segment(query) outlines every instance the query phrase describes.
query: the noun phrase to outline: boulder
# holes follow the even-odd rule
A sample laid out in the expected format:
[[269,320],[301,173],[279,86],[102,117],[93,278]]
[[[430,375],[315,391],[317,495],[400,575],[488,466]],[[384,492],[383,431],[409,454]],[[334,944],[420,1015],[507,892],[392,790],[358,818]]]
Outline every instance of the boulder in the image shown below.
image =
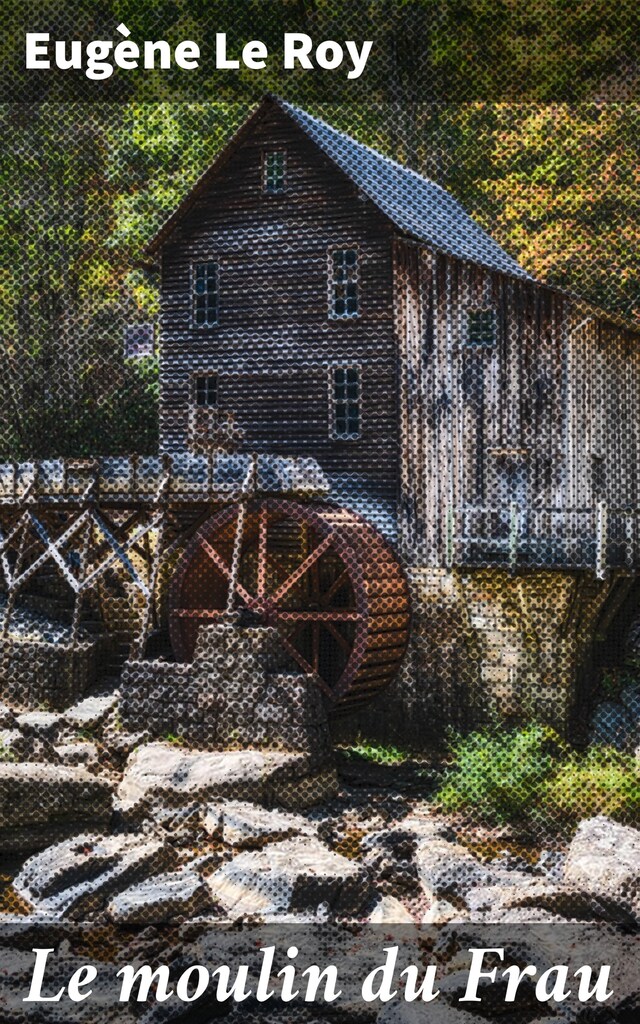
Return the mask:
[[490,866],[483,864],[468,851],[457,844],[438,838],[423,840],[418,844],[415,855],[415,862],[419,879],[427,895],[433,900],[437,898],[450,896],[461,897],[472,887],[490,884],[493,876]]
[[419,842],[413,831],[405,830],[403,821],[401,828],[396,830],[384,830],[370,833],[363,838],[360,845],[361,859],[370,871],[377,887],[381,891],[391,895],[401,892],[412,892],[419,888],[418,873],[413,859]]
[[296,835],[309,836],[315,835],[315,827],[302,816],[276,810],[270,810],[246,801],[228,801],[208,806],[202,820],[205,830],[211,835],[221,838],[224,843],[235,848],[261,847],[267,843],[289,838]]
[[90,766],[99,764],[99,751],[97,745],[90,741],[75,741],[56,745],[54,749],[55,753],[61,764],[73,766],[76,765],[83,765]]
[[528,879],[526,877],[488,886],[481,886],[469,891],[466,896],[467,905],[474,914],[480,914],[483,921],[491,921],[493,913],[520,908],[529,908],[546,912],[574,922],[590,922],[599,919],[623,923],[628,921],[627,915],[621,913],[611,901],[602,899],[568,885],[557,885],[541,879]]
[[104,696],[90,696],[82,700],[65,711],[63,716],[66,723],[76,729],[94,729],[105,724],[109,714],[116,708],[118,701],[118,692]]
[[154,876],[117,894],[108,905],[107,914],[116,924],[144,926],[175,923],[177,919],[191,918],[196,915],[211,913],[215,908],[209,889],[198,872],[190,865],[178,871]]
[[415,924],[413,917],[400,901],[392,895],[384,895],[378,901],[371,912],[368,919],[370,924]]
[[623,910],[628,912],[640,922],[640,830],[618,824],[605,816],[598,816],[581,823],[570,845],[564,868],[563,881],[567,884],[576,886],[597,897],[613,901]]
[[431,1024],[479,1024],[479,1018],[463,1010],[457,1009],[443,1002],[436,1000],[429,1003],[427,1007],[422,1003],[408,1003],[398,1000],[394,1000],[386,1005],[379,1013],[376,1024]]
[[469,914],[466,909],[457,907],[449,901],[441,899],[436,899],[431,904],[423,916],[421,924],[426,925],[442,925],[469,919]]
[[318,840],[310,837],[297,837],[276,843],[258,851],[245,851],[223,866],[207,880],[215,903],[220,903],[233,920],[301,912],[315,912],[320,904],[327,904],[330,913],[339,916],[359,916],[374,899],[366,871],[358,864],[331,851]]
[[14,880],[14,889],[40,915],[80,920],[105,908],[109,898],[154,874],[160,873],[174,866],[175,854],[172,847],[164,841],[142,835],[99,836],[85,834],[55,845],[29,859]]
[[85,830],[89,822],[92,827],[107,827],[112,813],[112,793],[109,781],[89,774],[85,769],[34,763],[0,763],[0,852],[32,852]]
[[17,715],[16,720],[17,727],[23,731],[26,736],[53,742],[58,738],[64,726],[64,718],[59,712],[31,711]]
[[11,729],[15,728],[16,718],[15,712],[10,709],[6,704],[0,702],[0,729]]
[[20,730],[14,727],[0,729],[0,756],[3,761],[9,761],[18,760],[25,757],[29,754],[33,741]]
[[211,752],[187,750],[167,743],[151,743],[138,748],[129,758],[118,793],[120,804],[125,811],[142,802],[147,804],[160,803],[169,806],[196,799],[205,803],[221,798],[256,800],[268,803],[278,803],[285,806],[306,806],[309,793],[305,771],[307,764],[299,755],[277,751],[241,750]]

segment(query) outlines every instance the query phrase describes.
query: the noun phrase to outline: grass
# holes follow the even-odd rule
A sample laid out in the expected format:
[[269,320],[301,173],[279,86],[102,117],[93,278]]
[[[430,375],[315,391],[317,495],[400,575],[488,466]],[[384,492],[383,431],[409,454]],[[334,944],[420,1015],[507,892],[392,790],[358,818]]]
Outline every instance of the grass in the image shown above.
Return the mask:
[[633,756],[622,754],[610,747],[593,747],[582,753],[571,750],[551,728],[537,723],[521,728],[495,728],[475,732],[465,737],[456,737],[451,744],[450,762],[435,798],[437,805],[445,812],[462,812],[470,815],[479,823],[495,826],[508,824],[542,828],[558,833],[566,831],[583,819],[601,813],[623,823],[637,825],[640,821],[640,767]]

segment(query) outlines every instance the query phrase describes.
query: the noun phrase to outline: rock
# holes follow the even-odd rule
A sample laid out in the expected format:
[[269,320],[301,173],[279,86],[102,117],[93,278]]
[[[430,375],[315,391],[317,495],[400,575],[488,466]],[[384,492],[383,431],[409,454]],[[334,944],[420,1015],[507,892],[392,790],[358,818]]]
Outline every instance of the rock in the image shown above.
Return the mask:
[[211,752],[186,750],[166,743],[151,743],[138,748],[129,758],[118,794],[122,808],[126,810],[141,802],[149,803],[156,802],[169,806],[196,799],[205,803],[220,798],[257,800],[282,804],[287,807],[306,806],[309,795],[308,781],[304,774],[305,764],[299,755],[284,752],[249,750]]
[[402,829],[373,832],[364,837],[360,845],[361,859],[370,871],[378,888],[383,892],[393,895],[398,892],[412,892],[418,888],[419,884],[418,874],[413,859],[418,843],[415,834],[411,831],[404,831],[404,821]]
[[427,895],[432,899],[442,896],[452,896],[461,897],[470,889],[475,886],[491,884],[492,872],[489,866],[483,864],[468,851],[459,845],[440,839],[427,839],[419,842],[415,856],[415,862],[419,879]]
[[542,850],[535,866],[535,872],[542,875],[550,881],[556,883],[561,881],[563,875],[565,858],[564,854],[559,851],[553,850]]
[[109,781],[89,774],[86,769],[31,763],[0,763],[0,852],[32,852],[85,830],[88,822],[94,827],[107,827],[112,813],[112,793]]
[[369,916],[368,921],[371,924],[415,924],[413,917],[400,901],[392,895],[385,895],[380,898]]
[[33,711],[20,714],[16,717],[16,725],[23,731],[25,735],[54,742],[60,734],[64,726],[64,718],[59,712]]
[[238,848],[260,847],[267,843],[284,839],[295,835],[310,836],[315,835],[315,828],[302,816],[276,810],[269,810],[246,801],[230,801],[209,806],[203,818],[203,826],[210,835],[219,836],[225,844]]
[[555,885],[547,881],[532,879],[514,884],[503,884],[474,888],[466,894],[466,903],[472,911],[484,913],[482,920],[490,921],[492,912],[522,908],[532,908],[556,915],[567,920],[593,922],[596,918],[616,922],[623,922],[627,919],[625,915],[620,913],[610,901],[594,897],[574,887]]
[[640,830],[621,825],[604,816],[597,816],[581,823],[570,845],[564,869],[563,881],[567,884],[576,886],[597,897],[612,900],[640,922]]
[[424,915],[421,923],[424,925],[442,925],[469,919],[469,914],[467,910],[458,907],[446,900],[436,899],[431,904],[431,905]]
[[4,761],[12,761],[19,760],[28,756],[32,746],[32,741],[20,730],[16,728],[5,728],[0,730],[0,758]]
[[361,914],[373,897],[367,874],[361,866],[329,850],[317,838],[297,837],[272,844],[263,850],[243,852],[224,865],[207,880],[214,900],[222,905],[232,919],[259,917],[267,915],[315,911],[321,903],[326,903],[332,915],[349,916]]
[[590,742],[594,744],[614,746],[618,750],[623,751],[628,749],[632,741],[634,733],[634,724],[630,715],[623,705],[606,700],[597,706],[592,717],[590,728]]
[[60,744],[55,746],[54,750],[61,764],[73,766],[80,765],[92,766],[99,764],[99,753],[97,745],[90,741],[77,741]]
[[3,703],[0,703],[0,729],[13,729],[16,724],[16,715],[8,706]]
[[398,823],[398,830],[410,833],[417,839],[440,838],[455,841],[455,832],[451,827],[450,823],[436,816],[429,804],[416,804],[408,815]]
[[104,696],[90,696],[79,702],[64,712],[64,720],[68,725],[77,729],[93,729],[104,724],[110,712],[114,710],[118,702],[118,692]]
[[107,914],[118,925],[151,925],[175,923],[179,919],[189,919],[195,916],[212,912],[215,907],[208,887],[199,874],[190,865],[178,871],[155,876],[125,890],[114,897],[107,907]]
[[29,859],[14,880],[14,890],[40,914],[79,920],[104,909],[109,898],[154,874],[160,873],[175,865],[175,852],[165,841],[138,835],[100,836],[84,834],[51,847]]
[[424,1003],[408,1003],[394,1000],[381,1010],[377,1018],[377,1024],[432,1024],[479,1024],[481,1018],[437,1000],[430,1002],[426,1009]]

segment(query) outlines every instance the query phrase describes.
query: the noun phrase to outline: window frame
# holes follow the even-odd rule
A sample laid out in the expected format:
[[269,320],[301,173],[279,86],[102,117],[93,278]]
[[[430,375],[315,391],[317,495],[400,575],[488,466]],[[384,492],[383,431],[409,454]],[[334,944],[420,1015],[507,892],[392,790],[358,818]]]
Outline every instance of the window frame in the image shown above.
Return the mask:
[[[204,255],[192,259],[190,265],[190,278],[189,282],[190,290],[190,318],[191,328],[198,331],[205,330],[211,330],[218,326],[220,322],[220,301],[221,291],[220,287],[221,271],[221,267],[219,258],[213,255]],[[197,277],[197,267],[203,265],[214,264],[216,268],[216,317],[215,321],[211,322],[198,323],[196,317],[196,300],[197,294],[195,289]]]
[[[191,376],[191,403],[194,409],[199,410],[215,411],[219,410],[220,404],[220,375],[218,370],[209,369],[207,370],[194,370]],[[215,403],[206,402],[201,404],[198,400],[198,384],[199,380],[209,380],[211,379],[215,380]]]
[[[327,369],[328,402],[329,406],[329,436],[332,441],[351,442],[360,440],[363,435],[362,366],[356,363],[340,363],[331,363]],[[336,428],[337,419],[336,408],[339,400],[335,398],[335,388],[337,384],[335,377],[336,371],[342,371],[346,373],[351,370],[356,372],[357,398],[351,400],[345,395],[344,403],[347,407],[350,403],[356,403],[357,409],[358,429],[356,433],[339,433]],[[348,425],[349,415],[346,410],[346,421]],[[350,382],[345,378],[345,388]]]
[[[478,305],[466,307],[465,328],[465,335],[463,339],[463,348],[474,350],[491,350],[496,348],[498,343],[498,319],[497,310],[494,306],[488,305]],[[471,320],[474,315],[487,315],[491,317],[491,326],[492,336],[491,340],[471,340]]]
[[[284,194],[287,190],[287,152],[286,148],[269,147],[264,149],[262,155],[262,191],[264,195],[273,197]],[[269,157],[273,155],[282,155],[282,170],[281,174],[282,184],[281,188],[269,188]]]
[[[340,244],[330,245],[327,250],[327,294],[329,319],[340,321],[357,319],[361,314],[361,252],[358,244]],[[356,308],[355,312],[349,312],[339,313],[335,312],[335,301],[334,258],[335,252],[349,252],[354,251],[356,256],[355,262]]]

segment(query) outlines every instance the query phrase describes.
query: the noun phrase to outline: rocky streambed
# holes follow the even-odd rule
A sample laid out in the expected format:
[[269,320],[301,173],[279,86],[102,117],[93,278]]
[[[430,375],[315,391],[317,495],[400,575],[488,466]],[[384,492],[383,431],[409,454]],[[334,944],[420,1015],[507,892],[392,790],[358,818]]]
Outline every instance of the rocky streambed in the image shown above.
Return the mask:
[[[354,936],[370,925],[392,934],[397,930],[445,928],[439,939],[430,939],[450,977],[460,966],[456,956],[474,929],[562,926],[615,928],[617,942],[630,942],[640,920],[640,832],[600,816],[583,822],[565,849],[518,853],[494,836],[491,858],[451,819],[437,813],[418,787],[355,773],[351,765],[319,764],[305,755],[273,750],[196,751],[170,742],[148,742],[144,734],[124,733],[118,720],[116,695],[90,697],[64,713],[0,711],[0,849],[5,862],[2,939],[16,979],[25,965],[11,937],[41,928],[63,940],[69,928],[90,926],[91,935],[101,935],[100,956],[111,948],[176,951],[176,934],[212,935],[250,925],[280,928],[341,927]],[[447,1003],[430,1006],[429,1022],[465,1024],[463,1011]],[[380,1008],[351,1006],[339,1020],[375,1020]],[[14,1006],[9,997],[4,1006],[2,1021],[42,1019]],[[379,1019],[387,1024],[414,1020],[406,1006],[402,1017],[383,1009]],[[121,1006],[112,1020],[129,1020]],[[305,1022],[306,1007],[292,1019]],[[633,987],[620,998],[633,999]],[[450,981],[451,1003],[457,990]]]

